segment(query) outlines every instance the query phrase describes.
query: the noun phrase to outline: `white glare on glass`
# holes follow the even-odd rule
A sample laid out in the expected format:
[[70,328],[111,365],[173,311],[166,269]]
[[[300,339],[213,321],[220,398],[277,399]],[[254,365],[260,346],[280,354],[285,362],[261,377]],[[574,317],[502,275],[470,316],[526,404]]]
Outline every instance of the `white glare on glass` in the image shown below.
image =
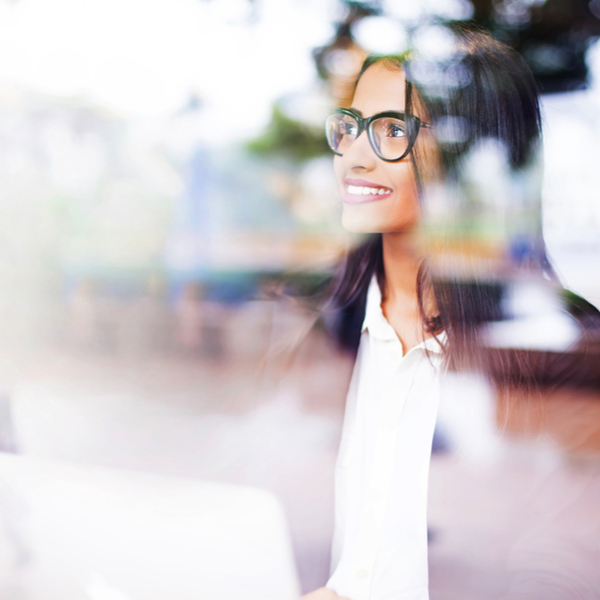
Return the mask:
[[402,26],[396,21],[392,19],[384,17],[367,17],[357,22],[352,28],[352,34],[361,47],[370,52],[378,54],[395,54],[400,53],[406,50],[408,41],[406,32]]

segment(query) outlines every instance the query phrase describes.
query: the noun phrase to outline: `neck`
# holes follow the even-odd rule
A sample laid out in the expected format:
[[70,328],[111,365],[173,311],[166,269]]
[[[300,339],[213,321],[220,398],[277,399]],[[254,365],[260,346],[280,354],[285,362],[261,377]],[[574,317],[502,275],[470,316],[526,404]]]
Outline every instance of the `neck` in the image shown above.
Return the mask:
[[417,302],[417,278],[421,260],[414,248],[411,234],[407,232],[387,233],[382,235],[384,273],[385,277],[385,303],[393,303],[401,299],[405,301],[410,300]]

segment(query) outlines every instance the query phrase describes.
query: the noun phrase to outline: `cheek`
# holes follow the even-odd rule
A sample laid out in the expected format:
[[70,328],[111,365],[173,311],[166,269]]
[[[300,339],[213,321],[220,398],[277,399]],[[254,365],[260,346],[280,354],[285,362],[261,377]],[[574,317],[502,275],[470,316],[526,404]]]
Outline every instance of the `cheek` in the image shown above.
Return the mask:
[[387,225],[387,231],[396,231],[404,229],[416,227],[419,223],[421,211],[420,210],[420,204],[417,190],[414,182],[410,182],[407,186],[399,190],[397,195],[393,198],[393,202],[387,207],[385,218]]
[[335,155],[333,161],[334,173],[339,186],[342,191],[345,191],[345,186],[344,182],[345,172],[343,168],[343,162],[342,157]]
[[402,168],[395,171],[392,176],[397,185],[395,189],[395,193],[390,199],[389,205],[385,207],[390,226],[390,230],[400,229],[417,225],[420,217],[420,203],[418,189],[413,167],[411,162],[404,164]]

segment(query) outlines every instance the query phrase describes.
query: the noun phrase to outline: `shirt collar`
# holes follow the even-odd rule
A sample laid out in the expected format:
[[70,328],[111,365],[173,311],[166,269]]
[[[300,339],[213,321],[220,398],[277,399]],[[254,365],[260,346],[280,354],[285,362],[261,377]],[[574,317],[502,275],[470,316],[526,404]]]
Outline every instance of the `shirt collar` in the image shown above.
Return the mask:
[[370,282],[367,294],[365,317],[363,322],[362,331],[368,330],[371,335],[379,339],[386,340],[398,340],[397,334],[384,316],[381,307],[382,298],[378,282],[375,275]]
[[[381,303],[382,301],[381,292],[375,275],[370,282],[367,294],[365,316],[362,327],[362,331],[368,330],[370,335],[380,340],[399,341],[396,333],[383,314]],[[440,343],[446,342],[446,333],[443,332],[436,337],[428,338],[414,348],[421,348],[434,353],[441,353]]]

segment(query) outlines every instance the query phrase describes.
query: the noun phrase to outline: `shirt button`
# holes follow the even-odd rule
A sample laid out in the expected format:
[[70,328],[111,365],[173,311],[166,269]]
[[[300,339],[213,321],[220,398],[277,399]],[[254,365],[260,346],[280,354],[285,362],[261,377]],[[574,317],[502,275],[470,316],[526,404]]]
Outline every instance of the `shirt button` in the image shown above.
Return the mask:
[[400,360],[401,356],[400,350],[394,349],[390,351],[390,357],[393,362],[397,362]]
[[361,569],[357,569],[356,574],[357,578],[363,580],[367,580],[369,577],[369,572],[368,570],[364,568],[359,568]]

